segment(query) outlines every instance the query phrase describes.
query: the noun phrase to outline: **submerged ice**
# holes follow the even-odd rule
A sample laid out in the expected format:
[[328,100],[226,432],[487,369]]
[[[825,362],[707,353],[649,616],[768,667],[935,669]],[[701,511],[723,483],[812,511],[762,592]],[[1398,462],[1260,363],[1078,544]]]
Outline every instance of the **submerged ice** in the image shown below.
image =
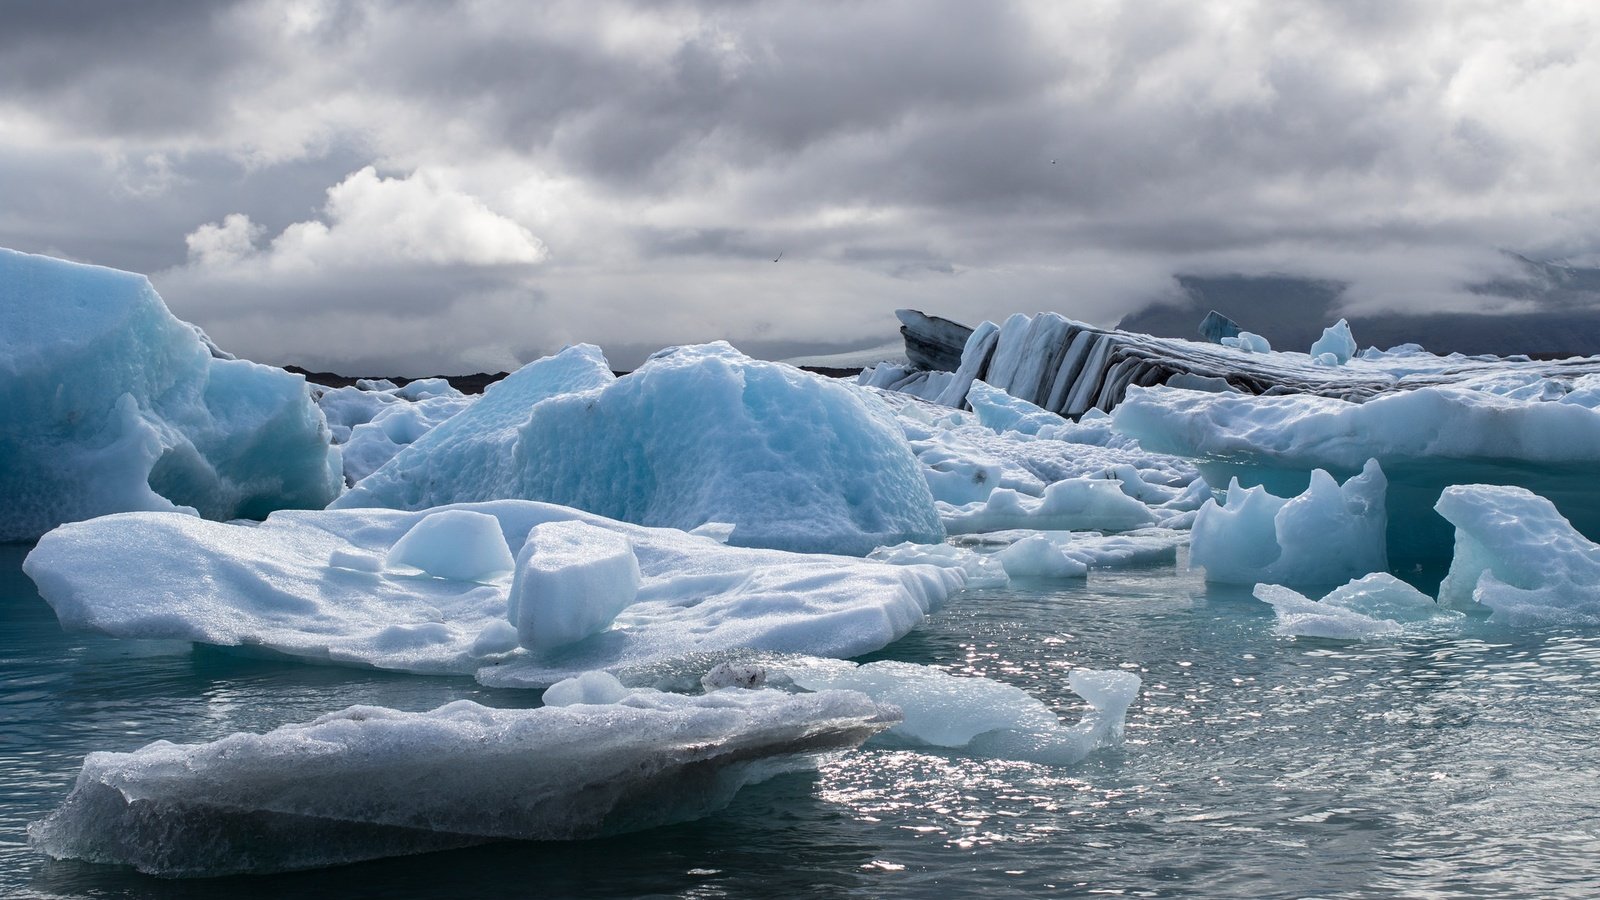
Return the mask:
[[194,327],[175,318],[143,276],[0,249],[0,541],[30,540],[60,524],[120,511],[189,509],[211,519],[258,518],[279,508],[320,508],[337,496],[342,484],[339,451],[330,447],[328,427],[301,376],[223,355]]
[[58,810],[29,828],[32,844],[50,856],[132,866],[143,872],[173,877],[302,869],[508,839],[565,840],[626,832],[705,815],[725,805],[743,785],[811,764],[818,754],[852,747],[899,720],[896,712],[852,691],[792,692],[731,690],[691,696],[637,690],[533,709],[492,709],[463,699],[422,714],[362,705],[262,734],[240,733],[207,744],[183,745],[159,741],[131,753],[90,753],[71,793]]

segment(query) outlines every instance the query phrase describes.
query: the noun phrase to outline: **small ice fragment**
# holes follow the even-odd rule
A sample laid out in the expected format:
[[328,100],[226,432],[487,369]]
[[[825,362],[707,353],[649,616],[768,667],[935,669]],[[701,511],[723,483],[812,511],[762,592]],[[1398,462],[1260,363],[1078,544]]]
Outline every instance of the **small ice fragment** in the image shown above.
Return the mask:
[[508,600],[508,618],[516,626],[521,644],[530,649],[546,649],[570,644],[606,629],[621,611],[635,602],[642,578],[636,556],[627,537],[600,527],[574,521],[544,523],[533,528],[515,563],[515,573]]
[[497,519],[485,513],[467,510],[442,510],[423,517],[388,551],[386,561],[389,566],[412,566],[434,577],[464,581],[486,581],[513,568],[514,562]]

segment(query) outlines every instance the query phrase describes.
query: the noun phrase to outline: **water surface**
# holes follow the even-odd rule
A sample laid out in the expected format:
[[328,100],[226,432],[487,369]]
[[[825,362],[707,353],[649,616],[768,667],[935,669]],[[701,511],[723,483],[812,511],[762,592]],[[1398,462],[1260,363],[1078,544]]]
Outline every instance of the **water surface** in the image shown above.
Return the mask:
[[1082,708],[1065,679],[1074,667],[1125,667],[1145,680],[1130,714],[1126,746],[1069,769],[873,747],[828,761],[816,775],[789,775],[745,790],[725,812],[702,821],[609,839],[574,843],[512,843],[286,875],[168,882],[117,868],[44,859],[27,848],[25,826],[61,802],[87,751],[133,749],[158,738],[188,743],[305,720],[358,702],[422,711],[461,697],[498,706],[536,706],[537,694],[483,688],[466,679],[420,677],[243,658],[223,651],[64,634],[19,567],[27,547],[0,545],[0,895],[70,897],[700,897],[1231,896],[1594,896],[1600,889],[1600,636],[1568,629],[1510,630],[1477,622],[1435,637],[1356,644],[1276,637],[1270,610],[1240,589],[1211,588],[1170,567],[1091,575],[1090,579],[959,594],[914,634],[872,657],[924,663],[1019,684],[1074,721]]

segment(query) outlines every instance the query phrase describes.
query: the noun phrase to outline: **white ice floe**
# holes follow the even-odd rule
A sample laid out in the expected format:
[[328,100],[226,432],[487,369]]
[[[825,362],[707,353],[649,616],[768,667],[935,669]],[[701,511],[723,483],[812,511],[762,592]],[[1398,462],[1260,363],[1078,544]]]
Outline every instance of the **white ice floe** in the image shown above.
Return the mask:
[[1293,498],[1276,497],[1260,487],[1244,488],[1232,481],[1224,505],[1209,500],[1197,513],[1191,533],[1190,566],[1205,569],[1207,581],[1240,584],[1337,584],[1363,574],[1387,569],[1385,496],[1386,480],[1376,461],[1369,461],[1360,474],[1339,485],[1327,472],[1316,470],[1306,491]]
[[1126,494],[1118,481],[1101,478],[1071,478],[1048,484],[1037,498],[1006,488],[995,488],[985,501],[958,506],[940,503],[940,511],[947,533],[954,535],[1015,529],[1127,531],[1155,524],[1156,518],[1149,507]]
[[1071,765],[1095,750],[1120,744],[1126,710],[1137,695],[1141,679],[1129,672],[1075,670],[1068,675],[1068,685],[1090,705],[1078,724],[1067,726],[1047,705],[1019,688],[984,677],[952,675],[927,666],[889,661],[861,665],[841,660],[790,661],[776,667],[795,684],[808,690],[856,690],[900,709],[904,718],[884,736],[907,744],[959,749],[969,755],[1053,765]]
[[1548,500],[1521,488],[1493,485],[1462,485],[1447,488],[1437,502],[1437,511],[1455,527],[1455,549],[1449,572],[1440,587],[1440,600],[1461,609],[1475,602],[1492,611],[1491,620],[1512,625],[1537,624],[1600,624],[1600,547],[1576,531]]
[[320,508],[337,496],[342,484],[339,451],[330,447],[328,427],[301,376],[220,354],[197,328],[174,318],[144,276],[0,249],[0,541],[30,540],[61,523],[122,511],[191,509],[208,518],[258,517],[285,507]]
[[636,526],[551,504],[512,500],[451,507],[495,517],[506,547],[522,548],[535,525],[575,521],[626,538],[637,559],[642,579],[635,603],[619,612],[609,628],[576,643],[543,651],[516,650],[515,630],[507,641],[509,574],[486,583],[440,578],[383,565],[399,539],[439,510],[413,512],[373,509],[281,512],[256,525],[212,523],[176,514],[132,513],[64,526],[43,537],[23,565],[66,628],[126,637],[186,640],[321,661],[417,672],[472,674],[497,684],[542,687],[580,671],[637,667],[686,656],[744,648],[848,657],[876,650],[906,634],[963,581],[960,571],[929,566],[894,566],[855,558],[738,548],[680,531]]
[[[557,502],[633,523],[691,529],[709,522],[733,524],[732,544],[817,552],[866,553],[877,545],[902,540],[939,540],[943,535],[928,487],[889,412],[853,387],[775,363],[755,361],[722,342],[661,351],[630,375],[615,380],[594,348],[572,348],[557,357],[532,364],[489,390],[478,404],[421,438],[338,501],[336,507],[381,506],[410,509],[443,503],[509,497]],[[538,372],[551,368],[561,373],[575,366],[585,375],[556,386]]]
[[[1241,331],[1238,335],[1219,338],[1219,342],[1222,346],[1229,347],[1252,353],[1269,354],[1272,349],[1269,341],[1263,336],[1247,331]],[[1228,388],[1216,387],[1217,390],[1225,390]]]
[[182,745],[159,741],[131,753],[91,753],[62,807],[29,828],[33,846],[52,856],[123,865],[164,876],[205,876],[312,868],[509,839],[570,840],[625,832],[700,817],[726,805],[741,787],[780,772],[813,766],[819,754],[853,747],[898,720],[896,712],[851,691],[798,694],[761,689],[686,696],[644,691],[582,697],[578,704],[531,709],[493,709],[462,700],[422,714],[362,705],[262,734],[240,733],[206,744]]
[[1056,579],[1081,577],[1087,575],[1089,569],[1088,565],[1067,555],[1057,543],[1041,532],[1018,539],[993,555],[1011,579]]
[[1358,640],[1397,635],[1423,627],[1457,623],[1463,615],[1446,607],[1407,583],[1387,573],[1379,572],[1353,580],[1318,600],[1313,600],[1289,588],[1271,584],[1258,584],[1254,589],[1254,596],[1273,607],[1277,620],[1275,631],[1280,635],[1314,637],[1342,640]]

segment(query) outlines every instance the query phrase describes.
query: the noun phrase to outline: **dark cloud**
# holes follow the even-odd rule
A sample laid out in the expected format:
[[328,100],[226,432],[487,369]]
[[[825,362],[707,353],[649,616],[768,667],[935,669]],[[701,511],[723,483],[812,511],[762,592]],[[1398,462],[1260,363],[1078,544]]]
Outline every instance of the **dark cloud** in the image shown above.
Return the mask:
[[[1600,139],[1585,121],[1600,68],[1600,13],[1577,4],[1524,7],[1440,0],[1236,0],[1216,3],[880,2],[577,0],[536,4],[262,0],[198,2],[11,4],[0,32],[0,244],[148,271],[184,314],[274,360],[315,352],[322,368],[393,361],[522,359],[579,338],[630,347],[722,336],[791,347],[870,343],[893,331],[892,307],[915,304],[967,320],[1050,306],[1100,322],[1175,291],[1174,273],[1288,273],[1349,283],[1343,302],[1368,308],[1467,309],[1540,301],[1524,289],[1484,292],[1483,284],[1543,284],[1507,262],[1501,251],[1593,262],[1600,232]],[[407,222],[426,213],[550,248],[536,263],[427,250]],[[447,212],[399,198],[350,216],[329,193],[366,168],[450,199]],[[250,243],[199,264],[184,239],[233,215],[248,217]],[[358,233],[392,224],[410,238],[373,243]],[[331,255],[308,244],[331,229],[346,250]]]

